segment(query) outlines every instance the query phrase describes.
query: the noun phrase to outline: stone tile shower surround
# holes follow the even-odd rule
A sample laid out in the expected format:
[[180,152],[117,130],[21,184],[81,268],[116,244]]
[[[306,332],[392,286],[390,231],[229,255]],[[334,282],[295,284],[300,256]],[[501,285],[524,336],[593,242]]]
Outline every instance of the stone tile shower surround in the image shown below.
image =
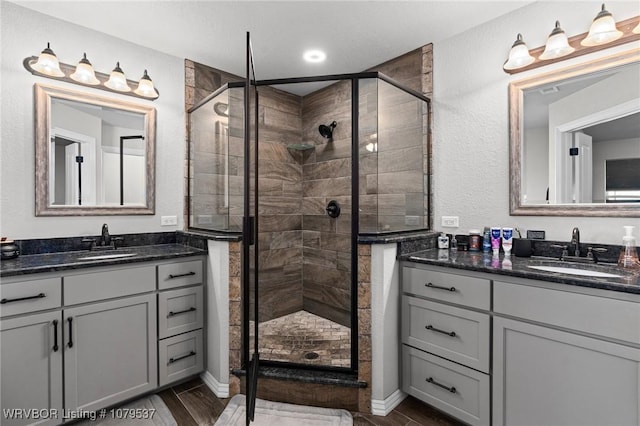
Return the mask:
[[[351,122],[351,81],[340,81],[302,97],[302,143],[313,145],[314,149],[303,152],[301,160],[303,165],[302,186],[303,273],[302,277],[303,305],[305,310],[349,327],[351,320],[351,190],[352,183]],[[330,200],[335,200],[341,205],[341,215],[336,218],[328,217],[325,208]],[[337,122],[331,141],[318,133],[318,125]]]
[[[331,233],[321,230],[304,228],[304,222],[310,228],[322,228],[322,224],[314,223],[314,216],[325,218],[324,211],[325,204],[321,205],[319,200],[325,196],[311,196],[322,184],[309,182],[314,180],[321,181],[332,174],[331,167],[341,171],[349,160],[336,156],[340,144],[332,145],[334,158],[325,157],[323,162],[311,157],[311,153],[293,152],[287,154],[297,161],[277,161],[263,170],[277,176],[286,176],[288,193],[299,186],[301,192],[300,221],[289,211],[287,231],[269,231],[260,236],[262,246],[266,244],[278,251],[284,246],[298,247],[302,254],[302,267],[309,267],[306,273],[323,261],[317,250],[323,251],[321,236],[325,233],[325,244],[336,248],[336,271],[340,271],[350,265],[349,251],[344,251],[345,240],[336,232],[334,241],[329,241]],[[371,268],[370,245],[361,243],[358,254],[358,379],[371,384],[371,327],[370,272]],[[373,68],[384,73],[404,85],[431,97],[432,93],[432,45],[427,45]],[[229,366],[231,370],[241,368],[241,328],[240,267],[241,243],[231,242],[230,247],[230,281],[229,285],[230,311],[230,343]],[[237,81],[242,79],[225,72],[186,60],[185,96],[187,109],[229,81]],[[423,183],[428,186],[430,173],[428,158],[431,154],[430,137],[431,127],[427,125],[432,118],[422,111]],[[371,387],[358,389],[359,411],[371,412]],[[341,204],[343,217],[348,217],[351,208],[350,193],[333,197]],[[317,133],[317,126],[340,118],[332,112],[324,121],[308,124],[308,133]],[[230,396],[240,392],[240,379],[231,375]],[[431,201],[425,194],[423,206],[426,216],[430,218]],[[272,114],[261,117],[272,124],[271,118],[287,111],[279,111],[274,104]],[[272,154],[284,159],[281,147],[271,146]],[[278,214],[272,214],[271,222],[281,220]],[[347,222],[335,227],[344,232]],[[302,128],[298,142],[305,142]],[[186,162],[185,169],[185,189],[188,184]],[[273,135],[273,140],[285,143],[277,135]],[[293,263],[287,270],[292,271],[299,266]],[[269,132],[261,130],[261,135],[270,138]],[[290,180],[293,175],[300,176],[300,181]],[[290,288],[281,296],[287,299]],[[184,216],[189,200],[186,195]],[[266,98],[264,106],[271,107]],[[340,130],[336,130],[336,136],[340,137]],[[300,276],[300,289],[304,285]],[[309,196],[303,195],[306,187]],[[274,90],[274,97],[281,95]],[[350,126],[350,110],[347,119]],[[338,125],[345,129],[344,122]],[[267,221],[267,227],[274,226]],[[281,273],[286,273],[283,265]],[[283,179],[282,194],[285,186]]]

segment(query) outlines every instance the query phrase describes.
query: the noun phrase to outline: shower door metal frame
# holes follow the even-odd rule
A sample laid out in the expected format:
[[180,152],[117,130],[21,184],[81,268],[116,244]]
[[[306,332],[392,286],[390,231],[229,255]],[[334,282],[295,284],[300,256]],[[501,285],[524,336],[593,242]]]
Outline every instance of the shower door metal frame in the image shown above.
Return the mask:
[[[243,339],[242,362],[246,372],[246,413],[245,417],[246,425],[250,424],[254,419],[258,380],[259,364],[258,327],[259,297],[259,256],[258,233],[258,199],[259,195],[258,186],[259,157],[258,152],[258,92],[255,75],[255,68],[252,50],[250,33],[246,32],[246,74],[244,96],[244,192],[242,262],[241,276],[242,296],[242,331]],[[250,361],[250,328],[249,324],[251,303],[250,302],[251,278],[253,278],[254,300],[254,339],[253,356]],[[250,102],[252,85],[255,89],[254,110],[255,126],[254,130],[253,171],[251,165],[251,114]],[[254,201],[253,212],[251,208],[251,174],[252,170],[254,174]],[[253,246],[253,259],[251,259],[251,246]],[[253,266],[253,277],[251,275],[251,266]]]
[[[313,365],[285,362],[262,360],[262,364],[290,366],[312,370],[343,371],[357,374],[358,366],[358,245],[361,236],[371,236],[376,234],[360,234],[359,227],[359,117],[359,81],[363,79],[379,79],[427,103],[427,113],[428,121],[430,116],[431,100],[422,94],[395,81],[381,72],[373,71],[349,74],[339,74],[305,77],[259,80],[254,82],[257,87],[265,86],[348,80],[351,81],[351,101],[352,125],[351,146],[352,150],[351,191],[351,291],[351,322],[350,326],[351,336],[351,364],[349,368],[326,365]],[[429,228],[418,228],[410,231],[396,231],[392,233],[413,232],[424,230]],[[427,183],[427,195],[430,199],[430,179]],[[427,223],[431,224],[431,212],[429,208]],[[257,277],[259,273],[256,269],[256,287],[258,281]],[[256,209],[258,199],[256,194]],[[258,319],[256,310],[256,325]],[[257,150],[257,136],[256,138],[256,152]],[[427,126],[431,127],[429,120]],[[256,121],[256,134],[258,125]],[[430,134],[430,128],[426,132]],[[383,231],[377,234],[385,234]],[[248,346],[248,335],[246,341]]]

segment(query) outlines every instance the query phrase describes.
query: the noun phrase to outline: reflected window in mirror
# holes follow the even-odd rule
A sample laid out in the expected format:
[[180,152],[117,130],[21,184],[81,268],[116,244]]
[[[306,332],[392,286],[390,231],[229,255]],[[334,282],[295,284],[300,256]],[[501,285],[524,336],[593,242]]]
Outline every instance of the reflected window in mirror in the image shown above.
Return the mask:
[[36,215],[153,214],[155,197],[154,193],[155,175],[154,159],[155,143],[155,109],[149,106],[36,84],[36,152],[37,156],[36,183]]
[[511,214],[627,216],[640,216],[640,168],[636,168],[640,160],[640,56],[636,50],[550,73],[511,83],[510,90]]

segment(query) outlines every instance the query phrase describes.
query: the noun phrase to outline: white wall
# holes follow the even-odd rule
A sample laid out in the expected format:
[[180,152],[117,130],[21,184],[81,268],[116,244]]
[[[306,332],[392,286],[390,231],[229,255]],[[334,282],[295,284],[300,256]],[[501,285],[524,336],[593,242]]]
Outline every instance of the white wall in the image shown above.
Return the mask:
[[[559,2],[537,2],[434,45],[434,90],[433,169],[434,229],[466,233],[469,229],[485,226],[514,226],[524,229],[546,229],[548,239],[569,240],[573,226],[580,227],[582,241],[619,244],[623,231],[622,226],[629,224],[640,227],[640,218],[555,217],[509,216],[508,86],[509,82],[628,49],[628,45],[613,48],[510,76],[503,71],[502,67],[517,33],[521,33],[530,49],[543,45],[556,20],[560,21],[563,28],[569,36],[586,32],[602,2],[592,1],[563,1]],[[607,2],[607,9],[612,12],[617,22],[640,14],[640,4],[636,1]],[[456,215],[460,217],[460,227],[456,229],[440,227],[442,215]]]
[[[0,103],[1,128],[0,151],[0,234],[18,239],[56,237],[99,234],[102,223],[107,222],[113,234],[168,231],[182,228],[185,143],[184,84],[184,59],[169,55],[38,13],[14,4],[0,1],[1,98]],[[114,97],[133,102],[153,105],[157,110],[156,173],[156,214],[152,216],[35,217],[35,184],[34,102],[33,83],[48,84],[97,95]],[[62,62],[76,64],[84,51],[96,70],[108,73],[118,60],[129,79],[137,80],[147,68],[161,96],[153,102],[35,76],[25,70],[21,62],[26,57],[38,54],[51,41],[51,47]],[[177,215],[179,225],[172,227],[160,227],[161,215]]]

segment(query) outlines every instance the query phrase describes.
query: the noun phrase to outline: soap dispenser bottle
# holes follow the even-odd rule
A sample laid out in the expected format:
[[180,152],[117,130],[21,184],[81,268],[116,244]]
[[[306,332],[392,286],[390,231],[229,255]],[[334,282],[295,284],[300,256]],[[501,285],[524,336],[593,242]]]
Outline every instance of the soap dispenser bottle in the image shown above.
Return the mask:
[[640,269],[640,262],[638,256],[635,237],[633,235],[634,226],[624,226],[626,235],[623,238],[623,244],[618,261],[618,265],[625,268],[634,269]]

